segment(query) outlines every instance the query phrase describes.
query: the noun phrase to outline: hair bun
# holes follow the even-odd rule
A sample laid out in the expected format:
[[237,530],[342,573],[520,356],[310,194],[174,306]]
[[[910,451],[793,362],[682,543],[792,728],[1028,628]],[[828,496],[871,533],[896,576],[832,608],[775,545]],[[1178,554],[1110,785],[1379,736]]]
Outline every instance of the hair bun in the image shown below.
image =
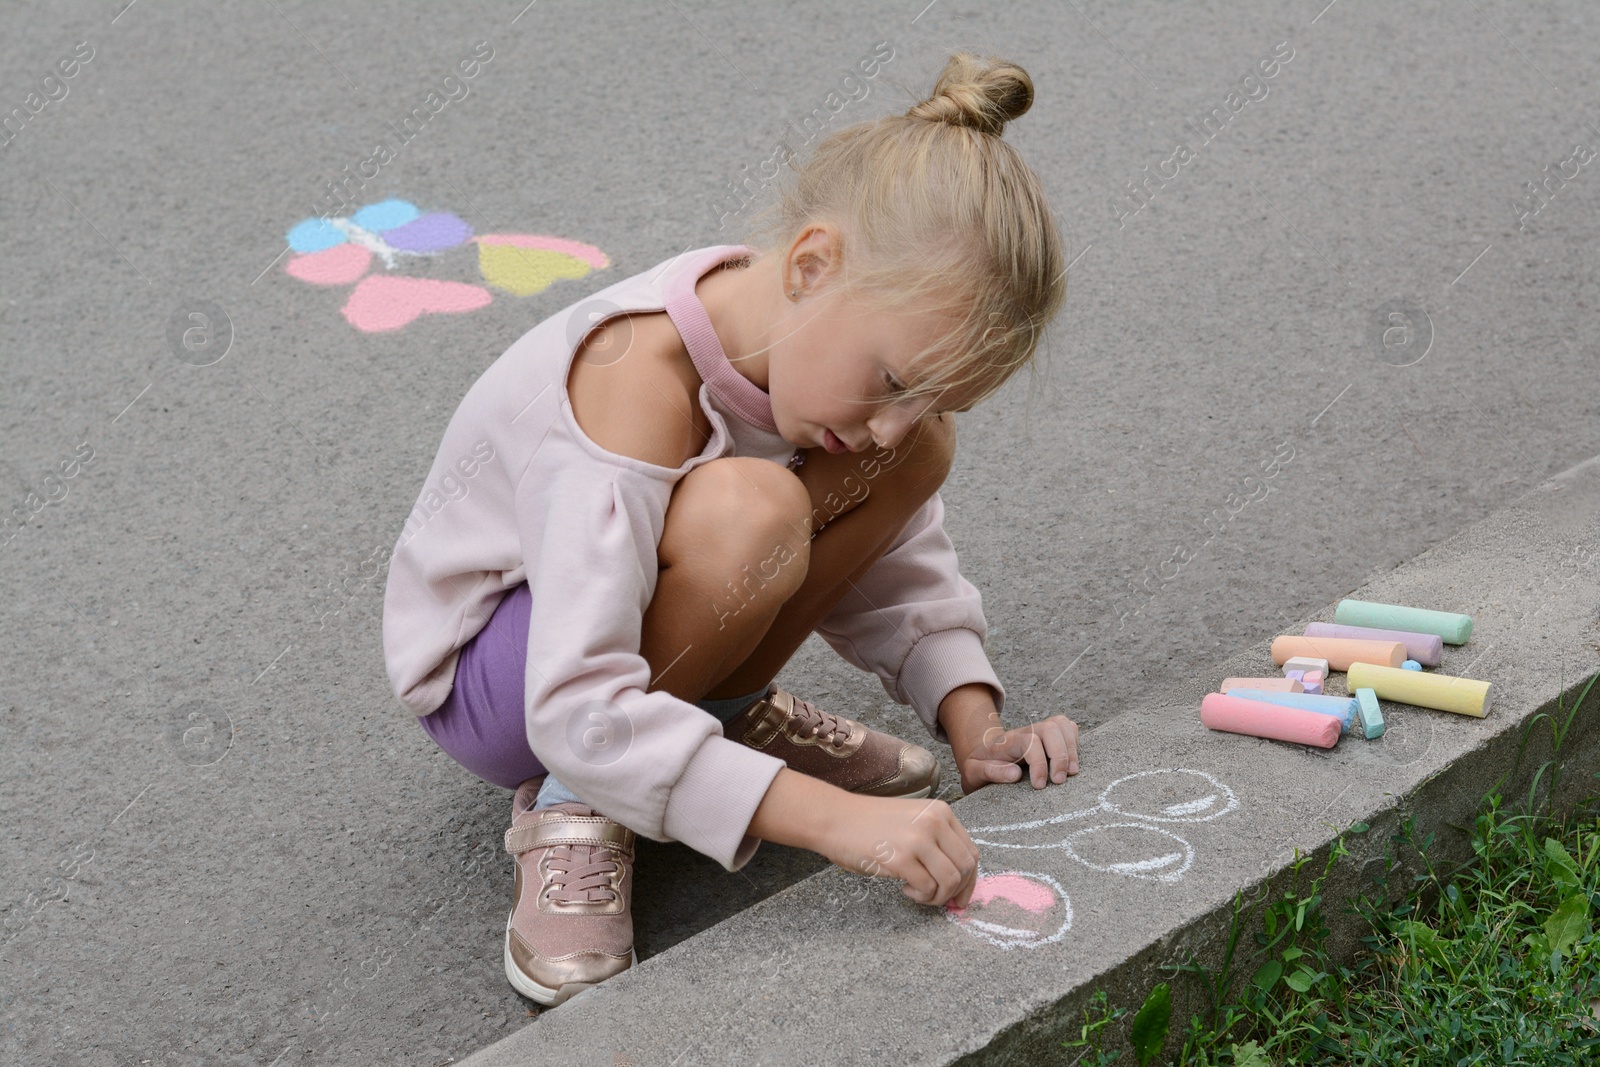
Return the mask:
[[983,58],[969,52],[957,52],[950,56],[935,85],[932,95],[906,112],[907,116],[971,128],[998,136],[1002,134],[1006,123],[1026,113],[1033,102],[1033,84],[1027,72],[1016,64],[994,57]]

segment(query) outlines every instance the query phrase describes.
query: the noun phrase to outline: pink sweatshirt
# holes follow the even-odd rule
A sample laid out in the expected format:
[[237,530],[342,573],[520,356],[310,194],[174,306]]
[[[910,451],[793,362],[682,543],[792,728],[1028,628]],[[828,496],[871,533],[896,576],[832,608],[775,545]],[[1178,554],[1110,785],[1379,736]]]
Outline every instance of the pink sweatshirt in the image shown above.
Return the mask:
[[[507,591],[526,579],[532,599],[524,713],[530,746],[559,781],[603,808],[608,816],[654,841],[680,841],[735,871],[748,862],[760,842],[745,831],[783,761],[725,738],[717,717],[664,691],[646,692],[653,672],[639,652],[642,620],[659,578],[657,551],[674,483],[700,465],[725,456],[755,456],[786,465],[797,450],[777,433],[768,394],[732,368],[693,286],[714,265],[752,253],[741,246],[717,246],[684,253],[559,311],[523,335],[475,381],[451,418],[421,494],[390,559],[382,619],[386,671],[406,715],[424,716],[439,708],[451,691],[459,650],[484,626]],[[877,674],[891,699],[912,706],[935,740],[949,744],[936,712],[945,695],[960,685],[981,681],[993,687],[1002,710],[1005,693],[983,650],[987,627],[978,590],[961,576],[937,491],[816,632],[849,663]],[[575,348],[596,322],[621,312],[667,310],[703,380],[698,398],[715,432],[702,453],[674,469],[605,451],[583,433],[574,416],[565,383]],[[598,723],[595,710],[605,712],[621,755],[602,764],[574,740]],[[723,610],[737,611],[742,601],[731,583]]]

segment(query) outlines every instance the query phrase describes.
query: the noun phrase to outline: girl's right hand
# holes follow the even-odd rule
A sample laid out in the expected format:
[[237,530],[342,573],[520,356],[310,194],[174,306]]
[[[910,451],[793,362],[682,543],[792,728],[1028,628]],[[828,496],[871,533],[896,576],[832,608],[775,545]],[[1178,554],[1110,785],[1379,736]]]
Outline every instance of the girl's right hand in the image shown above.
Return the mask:
[[947,803],[936,799],[896,799],[846,794],[821,840],[818,851],[837,866],[855,873],[900,879],[908,899],[936,907],[951,901],[963,909],[968,905],[976,882],[979,852]]

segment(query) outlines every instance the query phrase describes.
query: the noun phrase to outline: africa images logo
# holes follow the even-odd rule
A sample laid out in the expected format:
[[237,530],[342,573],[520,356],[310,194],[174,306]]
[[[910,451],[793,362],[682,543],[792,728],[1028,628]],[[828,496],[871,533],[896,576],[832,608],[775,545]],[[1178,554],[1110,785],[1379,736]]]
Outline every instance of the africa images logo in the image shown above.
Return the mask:
[[475,236],[469,224],[449,211],[424,213],[408,200],[388,199],[361,207],[349,217],[307,218],[288,230],[287,241],[293,255],[285,265],[286,274],[310,284],[324,286],[356,285],[340,312],[351,325],[365,333],[400,330],[424,314],[461,313],[485,307],[494,299],[489,288],[469,283],[386,273],[368,273],[376,258],[384,271],[394,271],[405,259],[438,257],[470,244],[477,244],[479,272],[488,286],[516,296],[534,295],[562,279],[576,279],[609,266],[608,256],[592,245],[557,237],[529,234],[492,234]]

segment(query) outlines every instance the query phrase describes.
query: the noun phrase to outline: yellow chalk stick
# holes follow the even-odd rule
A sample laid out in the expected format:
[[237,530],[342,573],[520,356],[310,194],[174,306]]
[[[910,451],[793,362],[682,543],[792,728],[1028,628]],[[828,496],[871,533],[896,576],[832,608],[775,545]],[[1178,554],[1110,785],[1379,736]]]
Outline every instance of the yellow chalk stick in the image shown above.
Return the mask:
[[1346,680],[1348,689],[1371,688],[1379,698],[1480,718],[1487,716],[1491,702],[1491,683],[1483,681],[1419,671],[1411,671],[1361,662],[1350,664]]

